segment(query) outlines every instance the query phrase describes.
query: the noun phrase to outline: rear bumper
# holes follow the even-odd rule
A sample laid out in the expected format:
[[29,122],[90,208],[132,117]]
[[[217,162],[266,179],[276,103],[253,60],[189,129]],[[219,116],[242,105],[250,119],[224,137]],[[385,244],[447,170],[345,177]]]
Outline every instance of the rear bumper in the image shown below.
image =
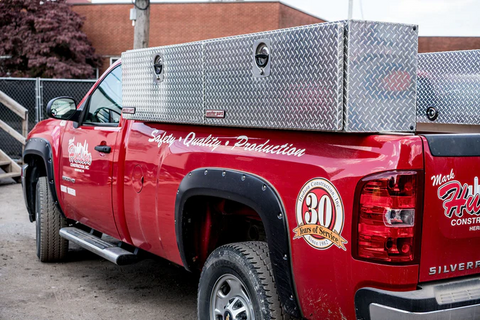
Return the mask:
[[406,311],[375,304],[370,304],[370,319],[387,319],[418,320],[453,320],[451,319],[472,320],[479,319],[480,315],[480,304],[450,309],[427,312],[418,312],[420,313]]
[[419,285],[419,289],[414,291],[400,292],[389,291],[372,288],[362,288],[357,291],[355,297],[355,303],[357,319],[368,320],[388,319],[395,320],[399,319],[404,320],[456,319],[469,320],[480,319],[480,277],[459,280],[453,280]]

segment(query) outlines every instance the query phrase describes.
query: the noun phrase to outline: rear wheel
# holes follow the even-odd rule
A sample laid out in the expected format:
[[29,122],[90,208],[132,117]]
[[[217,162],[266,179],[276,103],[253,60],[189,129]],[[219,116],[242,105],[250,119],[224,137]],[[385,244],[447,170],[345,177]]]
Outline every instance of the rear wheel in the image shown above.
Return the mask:
[[253,320],[284,319],[276,289],[269,257],[267,244],[263,242],[243,242],[224,245],[214,250],[207,260],[201,273],[198,296],[198,319],[203,320]]
[[52,262],[64,260],[68,250],[68,240],[66,240],[59,235],[60,229],[67,226],[67,222],[66,220],[59,211],[53,199],[46,177],[39,177],[36,188],[36,202],[35,206],[36,220],[36,246],[38,259],[43,262]]

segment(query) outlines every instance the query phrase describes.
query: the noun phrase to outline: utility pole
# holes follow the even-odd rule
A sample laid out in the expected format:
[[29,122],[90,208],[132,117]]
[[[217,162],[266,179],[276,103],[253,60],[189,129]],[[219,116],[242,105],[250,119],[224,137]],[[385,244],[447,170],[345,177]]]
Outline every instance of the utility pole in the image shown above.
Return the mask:
[[136,15],[136,20],[134,28],[134,49],[144,48],[148,47],[149,43],[149,33],[150,11],[150,0],[135,0],[134,5],[135,3]]
[[353,15],[353,0],[349,0],[348,11],[348,19],[351,20]]

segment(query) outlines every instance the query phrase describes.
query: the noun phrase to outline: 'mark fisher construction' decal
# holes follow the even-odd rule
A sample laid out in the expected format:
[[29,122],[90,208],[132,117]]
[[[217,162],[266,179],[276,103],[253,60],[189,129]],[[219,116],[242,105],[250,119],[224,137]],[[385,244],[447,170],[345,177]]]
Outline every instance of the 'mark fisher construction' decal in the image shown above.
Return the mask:
[[453,168],[448,175],[435,175],[431,177],[433,187],[434,186],[438,186],[437,194],[439,199],[443,202],[444,215],[451,220],[449,225],[454,226],[468,225],[470,226],[469,231],[475,231],[480,230],[480,190],[479,179],[478,177],[474,177],[471,185],[466,182],[462,183],[455,179]]
[[345,243],[349,243],[341,235],[344,225],[344,209],[342,200],[336,188],[329,180],[322,178],[316,178],[307,182],[301,190],[298,196],[296,204],[296,216],[297,226],[293,231],[295,234],[293,240],[302,238],[312,247],[320,250],[327,249],[334,245],[346,251]]

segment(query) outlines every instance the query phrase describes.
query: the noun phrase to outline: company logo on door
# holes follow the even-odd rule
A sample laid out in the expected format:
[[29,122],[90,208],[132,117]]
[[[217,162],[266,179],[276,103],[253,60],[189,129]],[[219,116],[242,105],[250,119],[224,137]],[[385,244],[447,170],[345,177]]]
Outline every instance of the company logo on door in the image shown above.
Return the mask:
[[79,142],[75,143],[75,137],[69,140],[68,150],[70,166],[76,168],[88,170],[92,162],[92,156],[88,149],[88,144],[85,139],[83,144]]
[[345,243],[349,243],[341,235],[344,224],[344,209],[342,200],[336,188],[329,180],[322,178],[316,178],[307,182],[303,187],[298,196],[296,206],[296,214],[297,226],[293,231],[295,234],[293,239],[298,239],[303,238],[313,248],[322,250],[327,249],[334,245],[346,251]]
[[[471,185],[467,183],[461,183],[457,180],[455,180],[455,175],[452,169],[448,175],[435,175],[431,177],[433,187],[439,185],[437,193],[439,199],[443,201],[444,214],[448,218],[453,218],[450,225],[454,226],[480,224],[480,190],[479,179],[478,177],[474,177]],[[480,226],[471,226],[470,231],[480,230]],[[465,213],[473,217],[466,216]]]

